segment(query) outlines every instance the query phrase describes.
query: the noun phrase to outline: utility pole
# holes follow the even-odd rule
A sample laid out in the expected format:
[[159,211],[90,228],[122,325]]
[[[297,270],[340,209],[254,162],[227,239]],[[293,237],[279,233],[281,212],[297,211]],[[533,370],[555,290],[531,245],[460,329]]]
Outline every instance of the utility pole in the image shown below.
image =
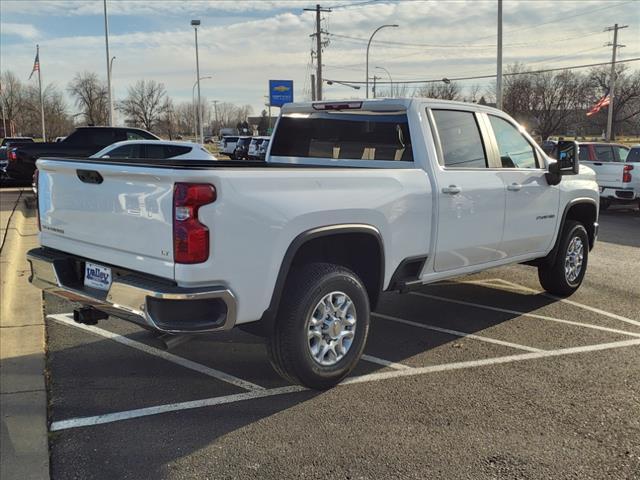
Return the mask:
[[312,101],[315,101],[316,99],[316,87],[315,89],[316,83],[316,78],[315,74],[311,74],[311,81],[310,79],[311,87],[311,97]]
[[373,89],[372,91],[374,100],[376,97],[376,85],[377,79],[381,79],[381,77],[379,77],[374,74],[373,79]]
[[325,8],[324,10],[318,3],[314,9],[303,9],[306,11],[316,11],[316,32],[310,36],[316,36],[316,60],[317,64],[316,75],[316,100],[322,100],[322,49],[325,42],[322,41],[322,33],[328,33],[321,30],[321,13],[326,12],[331,12],[331,9]]
[[497,24],[498,22],[497,41],[497,68],[496,91],[496,107],[501,110],[503,106],[502,81],[502,42],[503,38],[502,25],[502,0],[498,0],[498,17]]
[[108,24],[107,1],[105,0],[103,2],[104,15],[105,41],[106,50],[107,72],[107,84],[109,107],[109,126],[113,126],[114,122],[114,114],[112,94],[111,83],[111,60],[109,48],[109,28]]
[[[212,102],[214,106],[214,113],[216,129],[219,130],[218,115],[217,107],[218,101],[219,100],[213,100]],[[214,135],[213,131],[212,134],[213,135]]]
[[604,31],[614,31],[613,43],[608,43],[604,46],[612,46],[612,57],[609,90],[609,98],[606,139],[610,142],[614,137],[613,126],[614,90],[615,92],[616,73],[615,69],[617,48],[621,48],[625,46],[617,43],[618,34],[618,30],[623,29],[628,27],[628,25],[620,26],[616,23],[613,27],[606,27]]

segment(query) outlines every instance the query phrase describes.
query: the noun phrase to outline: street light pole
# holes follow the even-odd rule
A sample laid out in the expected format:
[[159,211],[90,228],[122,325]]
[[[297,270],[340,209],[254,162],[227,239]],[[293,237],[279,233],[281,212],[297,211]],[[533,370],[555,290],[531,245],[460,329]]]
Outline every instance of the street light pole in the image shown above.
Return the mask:
[[[116,121],[115,110],[113,107],[114,102],[112,84],[110,81],[109,86],[109,95],[111,114],[111,126],[113,126],[117,123]],[[110,60],[109,65],[109,69],[110,77],[112,77],[113,69],[112,70],[113,65],[113,61],[114,61],[116,57],[114,55]]]
[[107,5],[107,1],[103,0],[104,15],[105,35],[106,56],[107,66],[107,83],[109,106],[109,126],[113,126],[113,104],[111,86],[111,59],[109,49],[109,33],[108,22]]
[[[196,68],[198,92],[197,115],[199,125],[200,139],[203,142],[203,126],[202,122],[201,101],[200,77],[199,68],[198,36],[198,27],[202,22],[199,20],[192,20],[190,24],[194,27],[195,37]],[[196,134],[196,142],[199,140]]]
[[377,32],[384,28],[391,27],[397,27],[400,25],[394,24],[386,24],[381,26],[380,26],[372,33],[370,37],[367,45],[366,56],[366,98],[369,98],[369,55],[370,45],[374,37]]
[[[199,81],[205,79],[211,79],[213,76],[204,76],[199,78],[194,83],[192,89],[192,103],[194,106],[194,131],[195,141],[198,142],[198,120],[201,114],[200,109],[200,101],[196,107],[195,100],[195,87],[198,86],[199,88]],[[203,136],[202,139],[203,141]]]
[[496,89],[496,108],[501,110],[503,105],[503,90],[502,86],[503,82],[502,75],[503,77],[502,66],[502,41],[503,37],[502,26],[502,0],[498,0],[498,17],[497,24],[498,22],[497,37],[497,66]]
[[393,81],[391,76],[389,72],[386,68],[378,66],[374,67],[377,69],[379,69],[385,71],[389,78],[390,82],[390,97],[393,98]]

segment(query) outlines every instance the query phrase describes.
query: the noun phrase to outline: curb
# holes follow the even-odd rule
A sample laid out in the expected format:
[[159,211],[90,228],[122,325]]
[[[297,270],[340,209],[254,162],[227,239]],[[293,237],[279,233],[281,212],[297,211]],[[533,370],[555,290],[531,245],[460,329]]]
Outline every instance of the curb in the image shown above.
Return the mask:
[[42,298],[40,292],[28,283],[29,267],[25,257],[26,251],[39,243],[33,199],[26,190],[19,199],[8,222],[2,252],[2,277],[0,301],[2,312],[0,319],[0,363],[1,367],[0,386],[0,439],[0,477],[10,479],[49,479],[49,459],[47,417],[47,399],[45,379],[45,328],[42,310]]

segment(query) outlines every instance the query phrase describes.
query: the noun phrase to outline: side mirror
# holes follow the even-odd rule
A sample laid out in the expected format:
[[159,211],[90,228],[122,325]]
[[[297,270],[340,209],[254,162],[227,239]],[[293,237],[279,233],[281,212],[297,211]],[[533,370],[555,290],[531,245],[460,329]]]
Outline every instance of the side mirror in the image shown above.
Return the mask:
[[579,147],[576,141],[559,141],[557,147],[557,157],[558,159],[557,164],[560,175],[574,175],[579,173]]
[[108,159],[110,158],[110,155],[106,154],[102,156],[101,157],[101,158]]
[[559,141],[556,147],[557,157],[557,161],[550,164],[548,173],[546,174],[547,182],[551,185],[559,185],[562,175],[575,175],[579,173],[579,147],[576,141]]

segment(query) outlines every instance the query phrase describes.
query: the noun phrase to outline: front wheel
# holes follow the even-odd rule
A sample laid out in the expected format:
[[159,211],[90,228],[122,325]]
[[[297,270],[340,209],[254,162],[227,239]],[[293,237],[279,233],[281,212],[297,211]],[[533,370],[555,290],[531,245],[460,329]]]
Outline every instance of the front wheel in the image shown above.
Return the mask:
[[589,239],[585,228],[581,223],[574,221],[567,221],[561,235],[560,244],[554,262],[550,263],[543,262],[538,268],[538,274],[541,285],[547,292],[561,296],[568,296],[574,293],[581,285],[587,268],[589,249]]
[[362,282],[354,272],[342,266],[323,263],[313,263],[296,268],[287,280],[275,326],[267,341],[270,359],[273,366],[280,375],[294,383],[298,383],[314,389],[325,389],[335,386],[351,372],[362,355],[368,333],[370,308],[367,292]]

